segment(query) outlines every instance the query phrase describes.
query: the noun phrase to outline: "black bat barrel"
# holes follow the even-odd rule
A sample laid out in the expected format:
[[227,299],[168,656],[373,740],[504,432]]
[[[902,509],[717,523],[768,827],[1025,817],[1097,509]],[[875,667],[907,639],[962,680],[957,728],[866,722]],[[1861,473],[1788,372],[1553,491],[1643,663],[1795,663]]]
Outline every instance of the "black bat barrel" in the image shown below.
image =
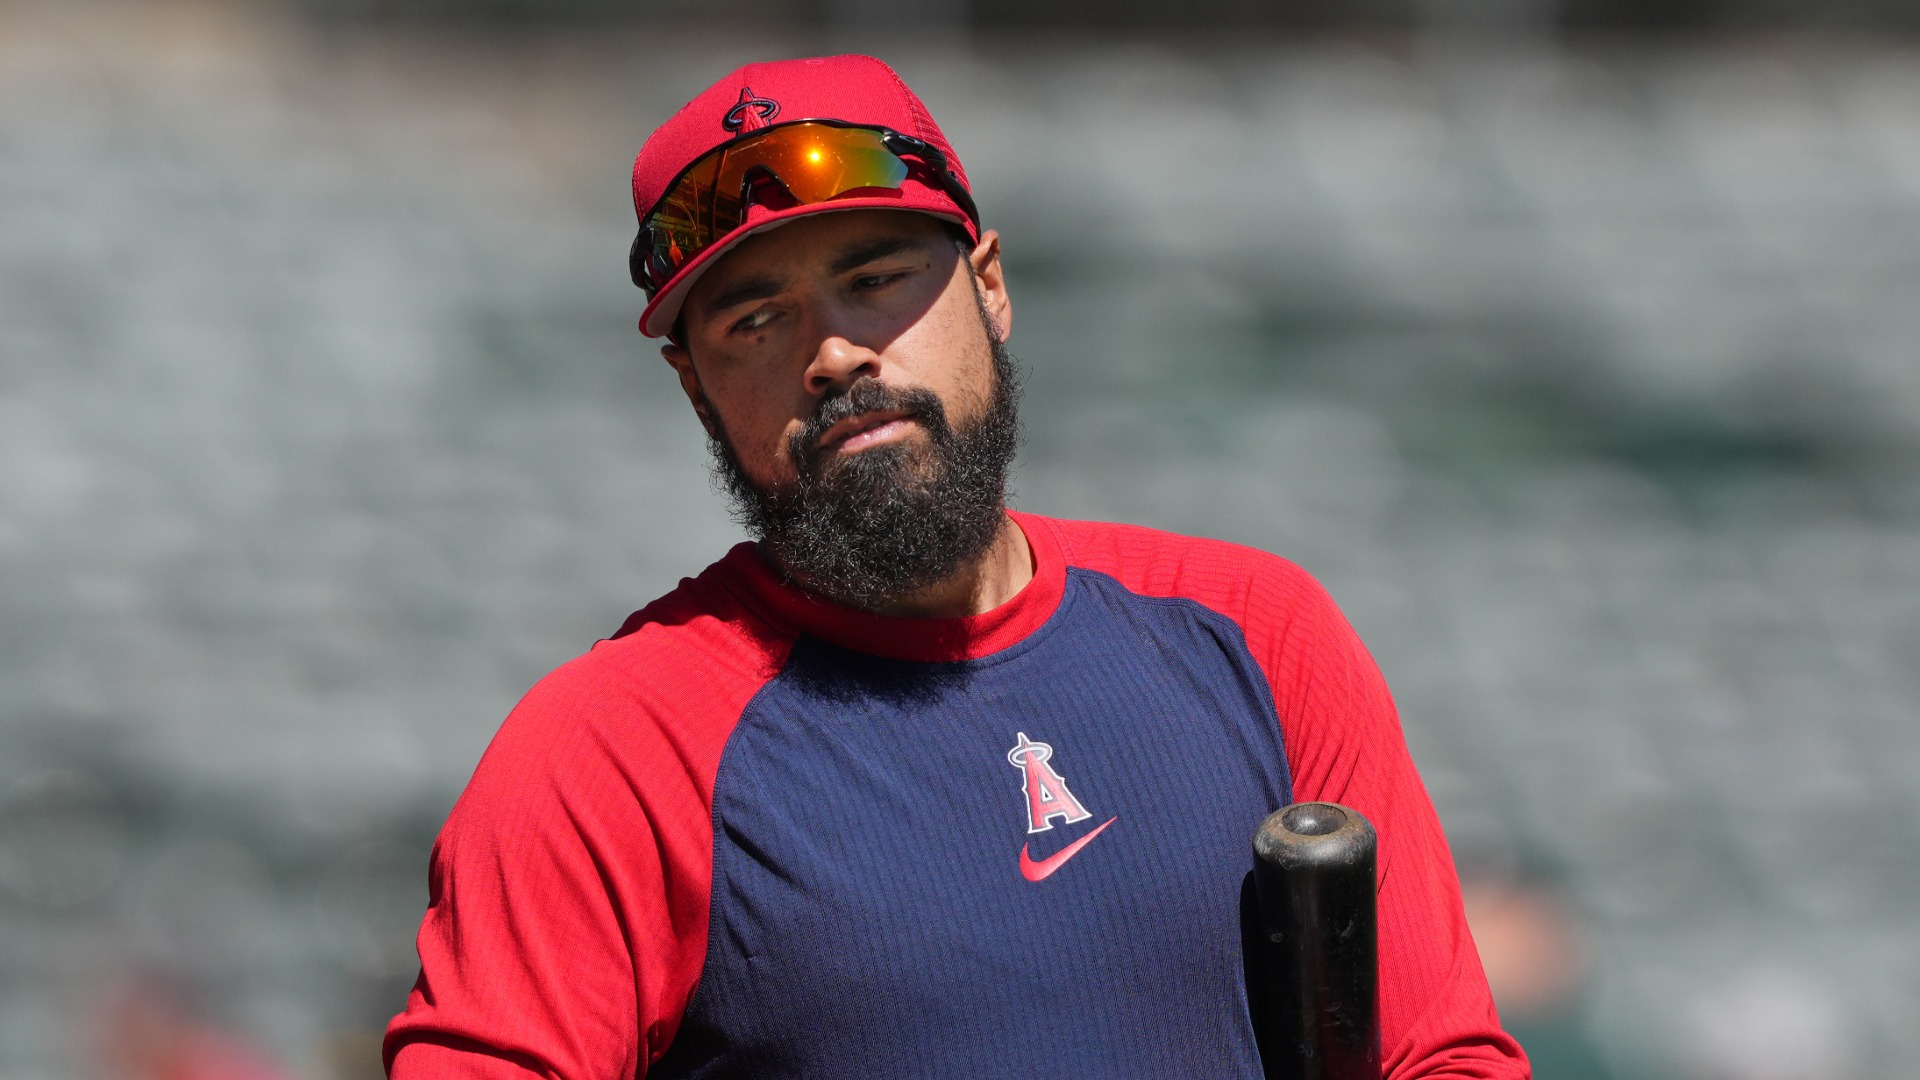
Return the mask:
[[1255,833],[1253,882],[1258,938],[1249,942],[1249,997],[1267,1080],[1381,1080],[1377,993],[1376,832],[1358,812],[1335,803],[1309,802],[1287,806],[1269,816]]

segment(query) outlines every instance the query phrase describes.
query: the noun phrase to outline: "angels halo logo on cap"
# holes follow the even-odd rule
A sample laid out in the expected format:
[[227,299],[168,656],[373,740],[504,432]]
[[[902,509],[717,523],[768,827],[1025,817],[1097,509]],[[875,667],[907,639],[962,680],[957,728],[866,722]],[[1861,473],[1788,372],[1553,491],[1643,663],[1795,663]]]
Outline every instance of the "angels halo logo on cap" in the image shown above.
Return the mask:
[[780,111],[780,105],[773,100],[756,96],[750,87],[743,87],[738,101],[727,113],[721,122],[727,130],[737,133],[749,132],[767,127]]

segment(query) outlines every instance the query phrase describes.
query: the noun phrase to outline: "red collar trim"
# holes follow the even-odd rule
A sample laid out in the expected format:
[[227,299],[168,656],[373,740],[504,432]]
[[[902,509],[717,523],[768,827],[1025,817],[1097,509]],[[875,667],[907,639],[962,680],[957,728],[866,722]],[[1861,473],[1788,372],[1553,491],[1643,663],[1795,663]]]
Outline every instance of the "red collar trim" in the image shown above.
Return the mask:
[[836,604],[784,582],[751,542],[736,545],[721,562],[745,601],[778,624],[859,652],[908,661],[935,662],[977,659],[1010,647],[1034,632],[1052,616],[1065,592],[1065,559],[1058,542],[1044,518],[1008,511],[1028,541],[1035,563],[1034,577],[1018,594],[997,608],[977,615],[946,619],[903,618],[878,615]]

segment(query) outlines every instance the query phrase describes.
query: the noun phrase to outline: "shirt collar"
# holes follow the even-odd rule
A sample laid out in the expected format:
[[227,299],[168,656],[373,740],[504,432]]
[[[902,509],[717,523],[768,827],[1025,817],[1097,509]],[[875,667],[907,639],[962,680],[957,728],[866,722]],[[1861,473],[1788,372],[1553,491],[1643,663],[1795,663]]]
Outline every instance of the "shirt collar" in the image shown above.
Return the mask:
[[986,656],[1018,643],[1047,621],[1060,604],[1065,585],[1064,555],[1046,520],[1011,510],[1009,515],[1026,537],[1034,560],[1034,577],[1012,598],[988,612],[957,618],[904,618],[873,614],[829,601],[785,582],[753,543],[742,543],[733,548],[720,563],[746,603],[778,625],[860,652],[903,660],[930,662],[970,660]]

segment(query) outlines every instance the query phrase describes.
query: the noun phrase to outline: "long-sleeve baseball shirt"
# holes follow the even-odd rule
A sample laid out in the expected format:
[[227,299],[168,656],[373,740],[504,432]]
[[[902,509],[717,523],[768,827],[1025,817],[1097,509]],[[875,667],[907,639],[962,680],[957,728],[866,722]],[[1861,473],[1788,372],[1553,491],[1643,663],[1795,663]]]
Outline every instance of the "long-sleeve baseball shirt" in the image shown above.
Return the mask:
[[1248,1012],[1239,909],[1254,827],[1289,801],[1334,800],[1359,809],[1378,830],[1382,1050],[1388,1077],[1526,1078],[1526,1059],[1499,1026],[1465,921],[1449,853],[1377,667],[1325,592],[1297,566],[1257,550],[1136,528],[1013,515],[1032,548],[1035,578],[1009,602],[985,614],[955,619],[896,619],[838,607],[788,584],[747,544],[631,617],[618,633],[539,682],[500,728],[434,846],[417,984],[386,1038],[394,1080],[452,1077],[914,1077],[1257,1078],[1262,1074]]

